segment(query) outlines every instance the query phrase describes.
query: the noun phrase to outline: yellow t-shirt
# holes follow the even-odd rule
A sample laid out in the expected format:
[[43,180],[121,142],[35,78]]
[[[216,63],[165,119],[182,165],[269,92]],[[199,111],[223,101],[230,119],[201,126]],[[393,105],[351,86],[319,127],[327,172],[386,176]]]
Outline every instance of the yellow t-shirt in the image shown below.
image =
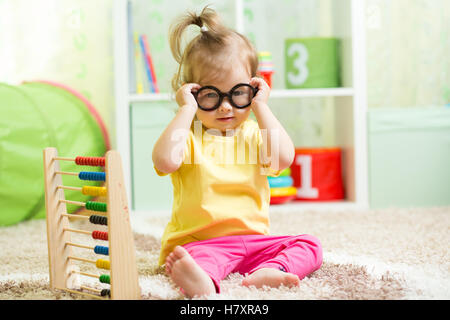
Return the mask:
[[[268,211],[270,199],[270,191],[267,176],[278,176],[280,172],[261,164],[259,152],[263,140],[258,124],[253,120],[248,119],[236,129],[234,136],[216,136],[203,129],[197,130],[190,130],[183,156],[184,160],[180,168],[171,174],[174,196],[171,220],[164,231],[159,261],[160,265],[164,264],[166,256],[178,245],[182,245],[190,242],[231,235],[256,234],[268,234],[269,228],[269,218]],[[161,176],[165,175],[155,168],[157,174]]]

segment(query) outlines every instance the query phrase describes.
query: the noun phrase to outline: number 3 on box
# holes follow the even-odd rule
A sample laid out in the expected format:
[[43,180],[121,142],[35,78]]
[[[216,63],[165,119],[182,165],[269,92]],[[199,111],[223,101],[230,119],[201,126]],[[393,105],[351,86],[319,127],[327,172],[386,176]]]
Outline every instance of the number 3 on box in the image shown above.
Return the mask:
[[309,56],[307,48],[303,44],[299,43],[294,43],[289,47],[288,52],[288,56],[292,56],[298,53],[298,57],[293,61],[293,65],[297,72],[296,73],[288,72],[288,80],[291,84],[295,86],[299,86],[303,84],[307,79],[309,75],[309,71],[306,64],[308,60]]

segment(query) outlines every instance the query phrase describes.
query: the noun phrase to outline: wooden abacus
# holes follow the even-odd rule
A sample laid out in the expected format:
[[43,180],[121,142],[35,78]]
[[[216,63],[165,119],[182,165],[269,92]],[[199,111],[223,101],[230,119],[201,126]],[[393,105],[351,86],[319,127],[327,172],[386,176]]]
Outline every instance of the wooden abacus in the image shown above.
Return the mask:
[[[112,150],[107,152],[104,158],[96,157],[83,157],[69,158],[59,157],[56,148],[45,148],[44,153],[44,166],[47,231],[50,284],[51,289],[57,289],[101,299],[141,299],[135,253],[134,241],[130,223],[126,192],[123,177],[121,158],[118,152]],[[69,278],[83,276],[98,278],[100,282],[109,284],[109,289],[98,289],[81,286],[77,288],[70,288]],[[80,187],[63,186],[62,175],[76,175],[82,180],[106,181],[104,187]],[[63,172],[60,168],[60,161],[73,161],[78,165],[83,165],[104,167],[104,172]],[[92,201],[80,202],[65,199],[64,189],[78,190],[86,195],[107,197],[106,203]],[[88,219],[91,223],[107,225],[107,231],[92,231],[72,229],[70,223],[71,219]],[[90,246],[72,242],[71,237],[72,232],[90,235],[95,239],[108,241],[109,247],[103,246]],[[74,256],[72,252],[72,247],[78,247],[93,250],[97,254],[109,255],[109,260],[104,259],[92,260]],[[97,275],[78,271],[74,261],[80,261],[94,264],[99,268],[110,270],[109,274]],[[87,211],[88,215],[67,212],[66,202],[84,207]]]

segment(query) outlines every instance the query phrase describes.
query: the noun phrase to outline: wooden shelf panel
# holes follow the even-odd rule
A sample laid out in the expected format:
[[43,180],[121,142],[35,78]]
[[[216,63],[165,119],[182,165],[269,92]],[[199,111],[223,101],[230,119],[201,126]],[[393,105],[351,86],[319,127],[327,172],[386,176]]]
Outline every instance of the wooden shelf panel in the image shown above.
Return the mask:
[[278,205],[271,205],[269,208],[269,212],[272,214],[287,212],[298,212],[307,210],[320,211],[331,211],[329,212],[344,210],[359,210],[368,209],[364,205],[356,202],[345,200],[340,201],[319,202],[295,201],[284,204]]
[[[275,89],[271,91],[270,98],[284,98],[307,97],[324,97],[347,96],[353,96],[354,92],[353,88],[316,88],[314,89]],[[174,95],[167,93],[147,93],[143,94],[129,94],[129,102],[140,102],[163,101],[169,101],[173,99]]]
[[271,91],[270,98],[283,98],[304,97],[323,97],[346,96],[353,96],[354,92],[353,88],[314,88],[312,89],[275,89]]
[[[367,205],[362,204],[346,200],[341,201],[319,202],[307,202],[295,201],[284,204],[276,205],[270,205],[269,210],[270,214],[286,213],[295,212],[299,212],[307,210],[310,211],[322,211],[333,212],[345,210],[348,211],[366,210],[368,209]],[[131,216],[142,217],[169,217],[171,214],[171,209],[163,210],[148,210],[143,209],[139,210],[134,210],[131,214]]]

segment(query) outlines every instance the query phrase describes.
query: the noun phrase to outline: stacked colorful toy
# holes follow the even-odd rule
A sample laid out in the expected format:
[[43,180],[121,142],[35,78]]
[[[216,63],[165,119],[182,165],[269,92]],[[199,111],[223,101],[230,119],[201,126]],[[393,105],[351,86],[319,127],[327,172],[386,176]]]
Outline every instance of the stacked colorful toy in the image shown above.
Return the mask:
[[291,176],[290,177],[291,172],[291,168],[287,168],[281,172],[280,176],[276,177],[268,177],[269,184],[270,188],[271,199],[270,200],[270,204],[282,204],[288,202],[292,200],[296,197],[297,188],[293,186],[293,180]]
[[270,52],[264,51],[266,52],[259,52],[258,55],[258,62],[259,60],[258,69],[258,73],[262,76],[269,86],[271,89],[272,87],[272,83],[271,79],[272,75],[274,72],[274,66],[272,60],[272,56]]

